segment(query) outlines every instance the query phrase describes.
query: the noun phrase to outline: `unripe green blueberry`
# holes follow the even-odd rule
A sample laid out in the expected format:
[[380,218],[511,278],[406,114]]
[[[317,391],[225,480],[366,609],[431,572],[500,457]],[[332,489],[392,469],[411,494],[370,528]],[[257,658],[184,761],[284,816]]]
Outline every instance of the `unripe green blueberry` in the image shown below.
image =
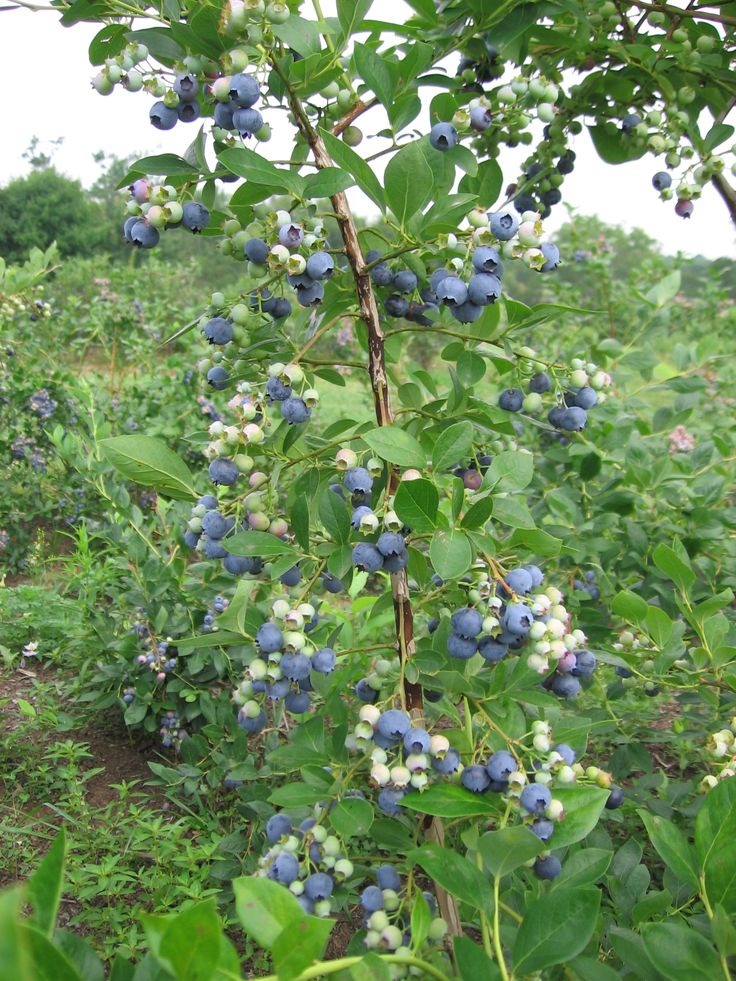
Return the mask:
[[230,310],[230,318],[235,324],[242,325],[247,323],[250,317],[251,313],[247,305],[242,303],[238,303]]
[[163,97],[163,101],[165,105],[169,108],[176,108],[179,102],[179,96],[172,89],[166,91]]
[[183,209],[181,204],[177,201],[169,201],[163,206],[163,210],[166,216],[167,223],[171,224],[175,224],[182,220],[183,213]]
[[677,168],[680,164],[680,156],[677,152],[671,151],[666,155],[665,159],[667,166],[671,168]]
[[337,81],[333,81],[320,91],[320,95],[324,98],[330,100],[335,99],[340,91],[340,86]]
[[212,94],[216,101],[224,103],[229,101],[230,83],[230,76],[224,76],[217,79],[212,83],[211,90]]
[[281,24],[288,20],[290,16],[290,11],[288,7],[285,3],[274,0],[266,5],[265,14],[266,19],[275,24]]
[[520,244],[527,247],[537,247],[540,243],[540,237],[536,230],[536,225],[535,221],[525,220],[519,227],[517,235]]
[[142,74],[134,69],[130,69],[126,74],[124,80],[124,85],[127,90],[131,92],[135,92],[140,91],[143,87],[144,82]]
[[429,939],[434,941],[438,941],[443,939],[447,933],[448,929],[447,923],[440,917],[436,917],[431,921],[428,933]]
[[516,102],[517,96],[512,87],[508,85],[505,85],[500,88],[496,94],[496,97],[499,103],[504,104],[512,104]]
[[515,78],[511,83],[511,88],[514,93],[519,96],[526,94],[529,86],[527,79],[523,77]]
[[688,41],[688,35],[687,31],[681,28],[677,28],[671,35],[671,40],[679,44],[681,44]]
[[402,932],[396,925],[388,925],[381,933],[381,938],[382,944],[386,946],[389,950],[394,950],[402,944],[403,936]]
[[254,46],[263,42],[263,28],[257,24],[248,25],[247,32],[248,39]]
[[280,538],[283,537],[288,531],[288,523],[282,518],[276,518],[271,521],[268,527],[268,532]]
[[93,87],[100,95],[108,95],[114,90],[114,84],[106,71],[100,71],[95,77],[92,82]]
[[350,125],[343,131],[342,136],[343,141],[350,147],[356,147],[362,142],[363,136],[362,130],[358,126]]
[[684,105],[689,105],[696,99],[696,91],[690,86],[684,86],[678,90],[677,97],[679,102]]
[[543,400],[541,394],[534,392],[530,392],[525,397],[522,404],[522,408],[525,413],[533,415],[541,411],[543,404]]
[[478,229],[487,227],[489,224],[489,220],[487,212],[484,208],[479,207],[474,209],[466,216],[471,227]]
[[368,921],[369,928],[376,931],[381,932],[389,926],[389,920],[385,910],[379,910],[372,913]]
[[546,103],[540,103],[537,109],[537,116],[541,122],[550,123],[555,119],[555,112],[552,104]]
[[272,136],[272,132],[270,124],[265,121],[263,125],[258,131],[253,134],[258,142],[269,142]]
[[653,26],[660,26],[665,22],[666,18],[664,13],[660,11],[653,11],[648,14],[647,19],[649,23]]
[[711,35],[707,34],[704,34],[699,36],[696,42],[696,47],[699,52],[706,53],[710,53],[716,49],[717,39]]
[[253,469],[254,463],[253,459],[248,454],[240,453],[233,458],[233,461],[241,473],[246,473]]
[[386,911],[391,912],[395,911],[400,906],[400,899],[397,893],[392,889],[384,889],[382,892],[384,908]]
[[223,231],[225,235],[232,237],[240,231],[242,226],[238,220],[233,218],[230,218],[225,221],[223,225]]
[[347,111],[352,107],[356,99],[351,91],[347,89],[340,89],[337,96],[337,103],[342,111]]

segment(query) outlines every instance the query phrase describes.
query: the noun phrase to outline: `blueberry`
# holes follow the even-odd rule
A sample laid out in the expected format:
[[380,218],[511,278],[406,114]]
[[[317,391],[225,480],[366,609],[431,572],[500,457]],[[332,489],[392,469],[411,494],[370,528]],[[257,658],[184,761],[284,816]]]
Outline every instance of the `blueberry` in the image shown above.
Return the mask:
[[571,674],[562,674],[556,673],[553,678],[550,686],[553,693],[560,697],[567,699],[575,697],[581,689],[580,682]]
[[238,73],[232,76],[230,82],[230,98],[238,107],[245,108],[250,108],[257,102],[260,97],[260,88],[257,81],[254,76],[249,76]]
[[278,240],[281,245],[291,249],[296,249],[302,244],[304,235],[303,229],[298,224],[292,223],[280,226],[278,233]]
[[567,410],[561,406],[554,406],[549,412],[547,418],[551,425],[558,429],[561,429],[561,423],[565,413]]
[[268,698],[273,701],[278,701],[286,697],[290,690],[290,685],[288,680],[284,678],[275,682],[269,687],[267,689]]
[[539,838],[546,843],[551,838],[555,830],[555,826],[553,822],[544,818],[536,818],[529,826],[530,830]]
[[257,631],[255,639],[257,644],[262,652],[268,654],[277,652],[282,650],[284,645],[283,636],[280,629],[277,625],[270,622],[265,622]]
[[290,315],[292,311],[292,307],[289,299],[282,297],[275,297],[268,311],[274,320],[280,320],[284,319]]
[[503,629],[510,634],[520,636],[526,636],[531,628],[533,621],[533,616],[530,609],[526,605],[517,603],[507,606],[502,622]]
[[123,226],[123,234],[124,238],[127,242],[132,243],[133,239],[131,234],[133,226],[141,219],[137,216],[131,216],[125,219]]
[[520,389],[505,389],[498,398],[498,404],[501,409],[512,412],[517,412],[521,409],[524,397]]
[[509,589],[514,593],[521,595],[527,595],[533,587],[533,580],[529,571],[522,567],[513,570],[506,575],[505,581]]
[[314,901],[318,901],[326,899],[332,895],[334,884],[332,877],[325,873],[316,873],[311,875],[306,879],[304,887],[304,894]]
[[470,110],[470,124],[472,129],[478,132],[484,131],[491,125],[492,117],[490,110],[481,105],[477,105]]
[[375,573],[383,568],[384,558],[375,545],[365,542],[356,544],[352,551],[352,562],[360,571],[364,571],[368,573]]
[[346,471],[344,478],[344,485],[347,490],[352,493],[359,492],[365,494],[370,492],[373,485],[373,479],[367,469],[360,467],[355,467]]
[[180,121],[186,123],[192,122],[199,118],[201,114],[201,110],[199,102],[195,100],[191,102],[180,101],[176,108],[177,116]]
[[404,736],[411,727],[411,721],[407,713],[401,710],[395,709],[391,709],[381,715],[378,721],[377,727],[377,731],[386,737],[398,740],[403,738]]
[[200,535],[195,533],[188,530],[184,535],[183,540],[186,546],[191,549],[195,548],[200,537]]
[[141,248],[148,249],[154,248],[158,244],[160,237],[159,231],[142,219],[137,219],[135,223],[130,230],[130,239],[133,245]]
[[267,724],[267,716],[262,709],[258,716],[251,718],[239,713],[238,718],[238,723],[241,728],[250,733],[256,733],[261,731]]
[[552,796],[550,790],[546,785],[538,783],[533,783],[525,786],[522,790],[520,797],[520,802],[522,806],[529,814],[540,815],[544,813],[551,802]]
[[331,573],[324,571],[321,574],[321,579],[326,590],[333,594],[341,593],[345,587],[342,581]]
[[498,252],[495,248],[483,246],[476,249],[472,257],[472,265],[477,272],[491,274],[498,277],[502,274],[503,268]]
[[430,690],[425,688],[423,691],[424,697],[426,701],[432,703],[436,703],[440,701],[443,696],[442,692]]
[[545,393],[550,389],[552,384],[550,376],[545,372],[538,372],[530,379],[529,388],[530,392],[541,394]]
[[284,401],[292,396],[292,387],[283,383],[279,377],[274,376],[269,378],[266,387],[267,396],[274,401]]
[[480,632],[482,628],[483,619],[480,613],[476,610],[468,607],[456,611],[452,614],[451,621],[452,627],[454,632],[464,638],[471,639],[476,637]]
[[356,683],[353,691],[360,701],[370,704],[374,703],[378,697],[378,692],[368,683],[367,679],[363,678]]
[[290,396],[281,402],[281,414],[288,424],[300,424],[306,422],[311,415],[311,410],[300,397]]
[[403,811],[399,803],[405,795],[404,791],[396,788],[388,787],[384,787],[379,794],[378,799],[378,805],[383,812],[392,817],[398,816]]
[[218,345],[224,345],[232,341],[234,334],[234,329],[231,321],[221,317],[216,317],[209,320],[205,325],[202,332],[204,336],[211,344]]
[[353,512],[351,518],[351,525],[355,530],[359,530],[361,521],[364,518],[370,516],[374,513],[370,507],[363,505],[359,505]]
[[517,764],[513,755],[507,751],[502,750],[494,753],[489,759],[486,764],[486,771],[491,781],[495,783],[507,783],[510,774],[517,770]]
[[407,753],[428,753],[430,745],[430,738],[429,734],[426,730],[419,728],[410,728],[404,735],[403,739],[404,743],[404,747]]
[[578,432],[584,429],[587,423],[587,414],[585,410],[577,406],[573,406],[566,409],[564,409],[559,419],[559,428],[568,431]]
[[585,649],[576,651],[576,663],[571,672],[574,677],[588,677],[592,675],[596,669],[597,665],[597,659],[593,653]]
[[558,173],[565,175],[570,174],[574,169],[575,152],[571,151],[568,151],[560,157],[556,166]]
[[490,780],[484,767],[479,765],[472,765],[465,768],[461,775],[461,782],[464,787],[470,791],[477,794],[485,792],[489,788]]
[[586,411],[594,407],[598,401],[598,396],[595,390],[591,387],[585,386],[578,390],[575,397],[575,404]]
[[389,316],[396,317],[404,317],[409,310],[409,301],[404,297],[398,294],[392,294],[384,301],[384,307],[385,311]]
[[173,128],[178,120],[178,114],[176,109],[167,107],[164,102],[159,101],[152,106],[149,112],[149,116],[151,123],[156,129],[165,131]]
[[233,113],[233,124],[235,129],[244,137],[251,136],[259,131],[263,127],[264,123],[263,117],[259,111],[253,108],[238,108]]
[[418,284],[417,276],[410,270],[402,270],[393,277],[393,287],[400,293],[411,293],[417,288]]
[[468,285],[468,298],[471,303],[481,306],[485,306],[496,302],[501,295],[501,283],[497,276],[486,273],[480,273],[473,276]]
[[433,271],[430,277],[430,286],[436,296],[438,288],[445,278],[447,278],[451,276],[450,272],[445,268],[440,268]]
[[635,130],[637,126],[641,125],[642,120],[640,116],[634,113],[625,116],[621,124],[621,128],[623,132],[629,134]]
[[408,551],[405,547],[402,551],[395,555],[390,556],[384,559],[383,569],[387,572],[393,574],[400,572],[407,566],[409,557]]
[[292,681],[298,681],[308,677],[311,669],[311,663],[309,657],[301,653],[287,653],[283,653],[280,663],[280,667],[282,672],[285,677]]
[[507,241],[513,238],[517,231],[519,226],[519,220],[511,211],[505,210],[490,215],[490,228],[493,235],[501,241]]
[[211,494],[206,494],[198,499],[197,504],[204,506],[206,510],[213,510],[217,508],[218,504],[217,498]]
[[360,895],[360,905],[368,915],[369,914],[383,909],[383,896],[382,889],[377,886],[372,885],[365,888]]
[[233,115],[233,106],[225,103],[217,102],[214,107],[214,122],[217,127],[229,131],[234,130]]
[[226,571],[233,575],[240,575],[255,573],[255,559],[252,557],[243,557],[229,554],[224,557],[223,564]]
[[451,308],[454,319],[463,324],[475,323],[481,316],[483,312],[483,307],[468,300],[463,303]]
[[228,372],[220,365],[216,365],[209,369],[206,377],[209,385],[216,390],[222,390],[226,387],[229,377]]
[[652,179],[652,184],[657,191],[662,191],[670,187],[672,183],[671,175],[666,172],[656,172]]
[[551,880],[557,877],[560,873],[562,869],[560,861],[555,856],[551,855],[550,856],[537,858],[534,864],[533,869],[536,876],[541,880]]
[[619,787],[613,786],[610,791],[609,795],[605,804],[605,809],[616,809],[622,805],[624,801],[623,791]]
[[220,539],[224,536],[228,529],[228,524],[227,520],[222,514],[215,510],[211,510],[205,514],[202,520],[202,530],[210,539]]
[[398,892],[401,888],[401,879],[392,865],[382,865],[376,871],[376,880],[381,890],[392,890]]
[[287,710],[294,714],[302,714],[308,711],[311,701],[309,694],[303,691],[297,692],[292,691],[284,698],[284,705]]
[[322,280],[330,278],[334,272],[335,266],[332,256],[328,253],[323,251],[319,251],[310,256],[307,261],[306,270],[307,274],[314,280]]
[[448,638],[447,645],[447,650],[449,655],[454,658],[462,660],[468,660],[477,652],[478,645],[476,640],[463,637],[455,633],[451,633]]
[[391,285],[393,278],[393,274],[389,266],[385,263],[380,263],[371,269],[371,279],[376,286],[385,287]]
[[269,253],[269,248],[266,242],[259,238],[252,238],[247,240],[244,246],[244,254],[247,259],[255,264],[262,265],[266,263]]
[[439,122],[432,127],[429,138],[431,146],[435,149],[445,152],[458,144],[458,136],[457,131],[451,123],[443,122]]
[[225,458],[218,458],[210,462],[208,472],[211,480],[216,484],[231,486],[237,481],[240,475],[240,471],[236,465],[232,460]]
[[269,873],[269,877],[286,886],[289,885],[298,878],[299,866],[297,858],[293,853],[284,851],[277,856],[271,866]]
[[402,552],[405,546],[404,540],[402,534],[391,532],[384,532],[379,537],[376,544],[378,550],[382,556],[387,557],[398,555]]
[[303,307],[318,306],[324,298],[324,287],[321,281],[314,281],[311,285],[305,286],[297,287],[297,302]]
[[309,899],[306,895],[302,894],[296,897],[299,904],[304,912],[311,915],[314,911],[314,905],[313,901]]
[[532,579],[532,588],[538,588],[544,581],[544,576],[540,568],[533,564],[528,564],[524,567],[530,575]]
[[478,653],[487,661],[491,663],[496,663],[503,659],[508,652],[508,646],[492,637],[483,637],[478,644]]
[[468,289],[464,282],[458,277],[453,275],[449,275],[444,278],[435,289],[439,300],[446,305],[452,307],[462,306],[468,299]]
[[560,255],[558,247],[552,243],[541,243],[540,250],[545,259],[545,261],[540,270],[542,272],[547,272],[555,270],[558,266],[560,262]]
[[290,818],[284,813],[276,813],[267,821],[266,828],[266,835],[269,841],[274,843],[278,842],[281,838],[290,834],[292,829],[292,823]]
[[456,749],[450,748],[443,758],[434,757],[432,760],[432,768],[439,773],[443,775],[448,775],[454,773],[458,768],[460,764],[460,757]]
[[289,569],[280,576],[280,583],[288,587],[292,587],[297,585],[301,580],[301,573],[297,564]]
[[311,666],[313,670],[323,674],[329,674],[334,670],[336,663],[336,654],[332,649],[324,647],[316,651],[311,660]]
[[561,743],[554,746],[554,751],[560,755],[567,766],[572,766],[576,759],[576,752],[567,744]]
[[196,77],[190,73],[176,75],[173,85],[174,91],[182,102],[193,102],[196,98],[199,86]]

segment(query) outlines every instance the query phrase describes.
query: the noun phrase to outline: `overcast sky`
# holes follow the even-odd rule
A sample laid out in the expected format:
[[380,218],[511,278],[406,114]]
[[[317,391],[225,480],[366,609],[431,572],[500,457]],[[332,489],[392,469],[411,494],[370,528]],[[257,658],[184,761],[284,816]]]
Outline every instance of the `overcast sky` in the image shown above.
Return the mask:
[[[127,93],[118,87],[112,95],[102,98],[89,87],[93,71],[88,62],[87,47],[100,26],[80,23],[71,28],[62,28],[55,12],[0,11],[0,79],[2,83],[4,123],[0,155],[0,183],[27,172],[28,166],[21,156],[35,134],[45,143],[62,136],[65,140],[54,158],[57,168],[89,185],[100,173],[92,155],[99,150],[120,156],[167,152],[181,153],[196,134],[196,126],[179,124],[171,132],[157,132],[148,123],[148,110],[153,100],[146,93]],[[664,252],[715,257],[734,255],[734,231],[722,201],[709,185],[689,221],[676,217],[673,203],[662,203],[651,185],[651,176],[661,166],[650,157],[615,168],[600,162],[586,134],[582,134],[571,143],[577,154],[576,172],[564,182],[564,200],[582,214],[596,214],[609,223],[641,228],[662,243]],[[375,0],[370,15],[394,23],[404,19],[409,8],[400,0]],[[528,148],[521,148],[501,156],[506,184],[514,179]],[[267,156],[276,159],[289,155],[288,135],[276,133],[274,139],[262,148]],[[558,207],[544,225],[550,232],[566,218],[564,208]],[[381,126],[376,110],[365,117],[365,132]],[[427,108],[413,124],[424,131],[428,129]],[[323,6],[326,16],[334,12],[334,0],[324,0]],[[369,209],[361,195],[356,209],[364,213]],[[37,81],[46,78],[48,90],[40,94]],[[23,95],[32,79],[33,94]],[[29,70],[29,52],[34,56]]]

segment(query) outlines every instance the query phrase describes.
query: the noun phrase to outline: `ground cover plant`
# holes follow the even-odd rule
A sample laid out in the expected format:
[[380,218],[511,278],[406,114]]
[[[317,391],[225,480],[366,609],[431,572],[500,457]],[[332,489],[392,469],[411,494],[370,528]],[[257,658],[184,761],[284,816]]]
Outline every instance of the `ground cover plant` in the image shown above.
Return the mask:
[[[90,54],[100,97],[124,87],[158,131],[197,123],[190,149],[137,160],[122,180],[121,234],[134,255],[204,238],[226,272],[207,297],[192,300],[172,274],[146,320],[134,276],[122,280],[113,310],[96,311],[69,338],[76,350],[101,352],[109,368],[106,400],[89,384],[75,388],[74,420],[41,429],[58,467],[89,494],[65,588],[85,611],[68,686],[79,707],[121,718],[155,756],[149,768],[176,817],[169,822],[109,802],[85,820],[129,828],[132,855],[151,849],[155,861],[134,893],[127,864],[115,878],[114,853],[66,855],[73,896],[98,897],[95,875],[141,908],[140,928],[96,914],[90,931],[114,978],[316,978],[730,978],[734,954],[734,824],[733,425],[730,414],[732,299],[715,279],[683,297],[681,269],[654,256],[617,276],[606,243],[575,221],[553,242],[542,224],[576,170],[572,141],[586,128],[600,156],[613,165],[651,155],[653,193],[693,222],[704,185],[713,184],[736,221],[731,124],[733,21],[726,5],[531,3],[415,0],[403,25],[372,19],[371,0],[338,1],[335,17],[300,2],[161,3],[60,2],[61,24],[100,23]],[[105,968],[77,931],[56,928],[67,836],[63,830],[27,883],[4,892],[0,928],[16,977],[100,978]],[[39,750],[17,805],[59,794],[71,817],[85,815],[86,740]],[[57,412],[62,394],[32,385],[29,406],[44,421]],[[529,145],[522,175],[504,175],[497,159],[502,146]],[[2,652],[11,667],[38,655],[14,617],[17,636]],[[128,373],[157,343],[172,353],[141,380]],[[267,146],[276,131],[291,134],[289,160],[270,160]],[[358,189],[382,217],[357,222],[351,202]],[[17,282],[18,310],[32,301],[33,282]],[[17,855],[17,873],[29,873],[34,848]],[[49,782],[45,767],[60,758],[66,768]],[[182,826],[196,836],[179,854]],[[243,179],[225,203],[221,187]],[[387,157],[382,178],[370,165]]]

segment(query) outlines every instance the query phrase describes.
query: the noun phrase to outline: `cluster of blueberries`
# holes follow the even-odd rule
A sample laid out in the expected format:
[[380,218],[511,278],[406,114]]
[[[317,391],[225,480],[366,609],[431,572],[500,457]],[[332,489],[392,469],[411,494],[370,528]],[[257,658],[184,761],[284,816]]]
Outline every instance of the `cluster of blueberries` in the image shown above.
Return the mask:
[[[209,559],[222,559],[224,570],[233,575],[257,574],[263,569],[263,560],[259,557],[234,555],[226,549],[227,534],[248,529],[247,520],[241,528],[236,528],[235,518],[224,516],[218,508],[217,498],[211,494],[204,494],[192,508],[190,517],[184,537],[184,541],[187,547],[197,550]],[[236,465],[229,460],[217,459],[210,464],[210,475],[214,464],[231,464],[239,476]]]
[[11,445],[11,455],[18,460],[26,460],[35,471],[39,472],[45,472],[47,468],[47,463],[45,455],[41,447],[37,445],[32,437],[21,434],[16,437]]
[[182,203],[178,200],[178,192],[174,187],[153,185],[148,179],[140,178],[130,185],[129,190],[131,196],[128,207],[128,215],[123,222],[123,234],[125,241],[139,248],[153,249],[160,242],[160,231],[183,227],[196,234],[202,231],[209,225],[211,218],[209,210],[199,202],[189,201]]
[[29,404],[29,408],[42,419],[47,419],[51,417],[59,405],[50,395],[47,389],[43,388],[30,395]]
[[[277,212],[278,229],[275,242],[270,245],[261,237],[251,237],[246,240],[243,247],[245,257],[253,266],[263,268],[268,264],[285,267],[287,283],[294,289],[297,301],[301,307],[316,307],[324,300],[324,283],[332,277],[336,268],[332,254],[320,249],[304,256],[299,250],[305,248],[314,236],[307,237],[301,224],[294,222],[288,212]],[[277,314],[286,317],[292,308],[286,298],[272,298],[267,294],[272,309],[262,308],[278,319]]]
[[166,640],[155,643],[150,635],[146,634],[140,638],[144,652],[137,656],[136,660],[141,667],[145,666],[154,672],[156,681],[161,682],[166,680],[167,673],[175,669],[177,662],[176,657],[167,656],[170,650],[170,643]]
[[[544,678],[543,686],[561,698],[572,698],[581,691],[581,680],[589,679],[596,670],[597,660],[594,654],[581,646],[585,640],[583,632],[571,630],[568,612],[561,604],[561,594],[552,586],[545,592],[531,593],[541,587],[544,577],[538,566],[531,564],[509,571],[502,583],[494,583],[485,616],[479,609],[470,606],[454,611],[450,618],[451,629],[447,641],[447,654],[456,660],[468,660],[477,653],[489,664],[499,663],[510,652],[530,646],[529,667],[546,676],[551,662],[554,662],[554,672]],[[430,634],[438,628],[437,620],[429,624]]]
[[[364,943],[370,950],[387,950],[398,953],[405,950],[408,955],[411,945],[410,912],[407,908],[407,892],[397,871],[390,865],[383,865],[375,869],[373,882],[362,890],[359,901],[364,914],[363,925],[366,930]],[[432,917],[427,933],[428,942],[441,943],[447,932],[447,925],[443,918],[437,916],[437,903],[434,895],[428,891],[423,891],[423,896]],[[402,971],[399,976],[405,976]]]
[[258,135],[268,136],[268,129],[261,113],[254,107],[261,97],[260,86],[255,76],[237,73],[229,77],[221,77],[212,84],[212,93],[216,100],[214,107],[214,125],[220,129],[230,132],[238,132],[243,139]]
[[217,615],[223,612],[229,605],[229,600],[225,597],[221,595],[216,595],[213,601],[212,607],[207,609],[203,619],[202,629],[205,634],[213,631],[215,624],[215,619]]
[[180,746],[181,743],[188,735],[185,730],[181,727],[182,723],[175,711],[168,710],[162,718],[160,727],[161,743],[163,747],[168,749]]
[[[365,704],[359,711],[359,722],[345,740],[349,751],[369,754],[372,762],[371,779],[379,789],[377,804],[389,817],[402,813],[401,801],[407,793],[420,791],[427,787],[433,778],[450,776],[461,767],[460,754],[451,747],[447,738],[441,734],[432,735],[423,728],[414,725],[409,715],[401,709],[392,709],[382,712],[373,704]],[[390,754],[395,753],[392,761]]]
[[[352,563],[358,570],[372,574],[381,570],[391,573],[397,573],[406,567],[408,560],[408,553],[404,537],[400,532],[384,531],[375,543],[361,542],[355,545],[352,551]],[[343,480],[344,488],[350,493],[354,509],[351,518],[352,528],[367,534],[377,531],[379,521],[369,505],[373,479],[369,471],[365,467],[355,466],[346,471]]]
[[[598,403],[599,397],[596,389],[587,384],[582,386],[572,388],[564,393],[562,405],[556,403],[548,412],[548,420],[555,429],[570,432],[581,432],[587,425],[588,411]],[[542,404],[542,395],[552,389],[552,380],[546,372],[542,371],[533,375],[529,383],[529,393],[525,396],[521,389],[515,388],[506,389],[499,395],[498,404],[501,409],[515,413],[524,410],[531,413],[538,411]]]
[[177,122],[191,123],[200,117],[201,111],[200,103],[197,98],[199,91],[199,83],[195,75],[189,72],[176,75],[171,92],[166,94],[164,100],[156,102],[149,111],[149,119],[154,128],[165,131],[173,129]]
[[[549,180],[549,168],[537,160],[533,160],[527,167],[523,174],[523,191],[514,198],[514,207],[521,214],[528,211],[537,211],[542,219],[548,217],[553,207],[560,203],[562,199],[562,194],[558,186],[543,188],[534,186],[536,181]],[[554,185],[574,170],[576,155],[572,149],[567,149],[558,158],[552,174],[552,180]],[[549,136],[549,127],[545,126],[545,136]]]
[[266,725],[268,720],[264,705],[252,696],[261,694],[264,699],[272,703],[283,701],[285,709],[293,714],[303,714],[309,710],[311,702],[310,694],[313,690],[311,679],[312,670],[328,676],[335,668],[338,660],[333,649],[326,647],[315,649],[308,641],[306,635],[318,625],[318,614],[311,604],[302,604],[293,611],[287,601],[283,600],[274,604],[275,614],[281,614],[287,629],[283,630],[274,621],[267,621],[257,630],[256,641],[260,655],[249,662],[244,680],[233,694],[233,700],[238,707],[238,723],[247,733],[259,733]]
[[341,840],[313,818],[306,818],[295,828],[291,817],[285,812],[278,812],[269,818],[266,824],[266,836],[271,846],[258,861],[258,875],[280,883],[294,895],[306,913],[324,917],[330,914],[332,906],[330,901],[336,886],[354,874],[354,866],[345,853]]
[[577,578],[573,580],[573,589],[587,593],[594,601],[600,599],[600,590],[596,583],[596,574],[594,570],[586,570],[584,574],[584,578],[581,580]]

